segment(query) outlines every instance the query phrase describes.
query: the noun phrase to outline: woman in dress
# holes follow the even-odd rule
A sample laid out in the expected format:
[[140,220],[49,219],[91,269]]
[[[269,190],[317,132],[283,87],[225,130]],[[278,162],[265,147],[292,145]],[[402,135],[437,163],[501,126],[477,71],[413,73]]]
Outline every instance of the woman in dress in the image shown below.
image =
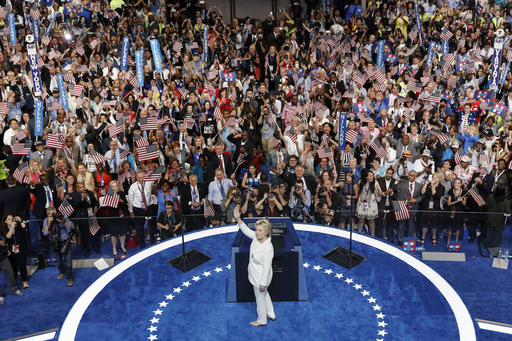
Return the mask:
[[248,172],[245,173],[242,182],[242,189],[245,190],[249,190],[253,187],[257,187],[261,184],[260,178],[260,174],[257,170],[255,166],[251,164],[248,169]]
[[448,234],[447,243],[447,248],[449,247],[449,243],[452,235],[455,230],[455,241],[458,241],[461,234],[463,235],[464,221],[464,208],[466,204],[467,197],[463,196],[462,181],[460,178],[456,178],[453,183],[453,187],[448,193],[448,200],[447,204],[449,212]]
[[254,327],[267,325],[267,318],[274,320],[276,319],[271,298],[268,292],[268,288],[271,282],[273,273],[272,266],[272,261],[274,254],[274,250],[271,241],[271,223],[266,219],[262,219],[255,222],[255,231],[251,230],[241,219],[239,206],[235,206],[233,216],[239,227],[246,236],[252,240],[249,257],[248,274],[249,281],[253,286],[257,306],[258,320],[249,323]]
[[379,185],[375,180],[375,176],[372,171],[368,171],[367,175],[361,181],[359,187],[359,196],[357,204],[356,211],[358,218],[358,232],[362,232],[365,220],[368,220],[371,236],[375,236],[375,220],[378,216],[378,203],[383,195]]
[[119,203],[114,208],[112,204],[108,205],[105,204],[105,197],[100,198],[102,206],[102,216],[107,218],[102,220],[102,224],[111,235],[112,248],[113,255],[117,257],[118,253],[117,248],[117,241],[119,238],[122,252],[126,254],[128,252],[125,247],[126,235],[130,227],[130,225],[124,217],[129,217],[128,204],[125,194],[120,191],[117,181],[111,181],[109,184],[109,189],[112,189],[113,193],[119,195]]
[[432,177],[432,181],[427,180],[423,186],[421,192],[422,196],[422,200],[420,204],[421,214],[420,213],[419,225],[421,225],[422,229],[421,245],[424,246],[427,232],[430,227],[432,230],[432,244],[437,246],[437,231],[442,225],[442,219],[440,203],[445,192],[445,187],[440,183],[443,177],[443,173],[435,173]]
[[119,187],[120,191],[126,195],[127,194],[130,187],[136,180],[136,172],[130,167],[130,163],[127,159],[121,163],[121,172],[122,173],[118,174],[118,178],[117,180]]
[[346,228],[346,224],[349,223],[352,230],[354,226],[354,219],[353,214],[354,206],[358,197],[358,185],[353,182],[353,178],[352,173],[346,173],[346,177],[345,182],[341,190],[342,207],[340,225],[341,228]]

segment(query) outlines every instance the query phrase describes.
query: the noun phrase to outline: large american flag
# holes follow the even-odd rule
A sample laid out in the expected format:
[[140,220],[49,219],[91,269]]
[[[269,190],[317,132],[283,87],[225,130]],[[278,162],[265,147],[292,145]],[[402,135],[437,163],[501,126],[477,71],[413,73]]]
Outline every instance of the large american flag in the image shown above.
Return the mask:
[[119,203],[120,199],[120,195],[111,188],[113,187],[109,187],[104,197],[104,201],[103,202],[104,206],[110,207],[113,208],[118,208]]
[[58,209],[58,211],[66,217],[68,217],[72,215],[74,213],[75,209],[67,199],[64,199],[64,200],[61,204]]
[[24,162],[17,167],[13,173],[13,177],[18,181],[23,184],[23,183],[28,184],[30,180],[30,177],[25,174],[30,171],[29,170],[28,162]]
[[25,143],[14,143],[14,145],[12,147],[12,151],[13,155],[28,155],[26,154],[30,153],[31,147],[31,142],[27,142]]
[[479,205],[477,206],[482,206],[486,204],[485,201],[476,188],[474,186],[466,193],[469,194],[472,199]]
[[407,205],[407,201],[393,201],[392,203],[393,205],[395,219],[398,221],[410,219],[410,213]]
[[379,158],[383,158],[385,157],[387,153],[383,146],[378,138],[374,138],[370,145],[370,147],[374,150],[376,154]]
[[136,147],[139,147],[148,146],[149,144],[148,140],[144,137],[141,136],[137,134],[134,134],[133,137]]
[[64,136],[59,134],[49,134],[47,138],[46,145],[46,147],[51,148],[60,149],[64,147]]
[[139,161],[146,161],[154,159],[159,157],[159,152],[158,145],[154,144],[152,144],[147,146],[137,147],[136,149],[138,153],[138,157]]

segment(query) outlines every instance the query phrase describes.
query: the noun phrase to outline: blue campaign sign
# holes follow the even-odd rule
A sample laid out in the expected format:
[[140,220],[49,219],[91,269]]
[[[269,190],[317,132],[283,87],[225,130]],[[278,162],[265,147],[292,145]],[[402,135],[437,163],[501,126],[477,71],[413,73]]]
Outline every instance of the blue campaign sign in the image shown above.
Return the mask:
[[338,149],[341,150],[345,150],[346,142],[346,127],[347,123],[346,121],[347,117],[347,113],[343,113],[339,112],[339,116],[338,125],[339,123],[338,130],[339,135],[338,138]]
[[67,93],[65,88],[63,79],[62,74],[58,73],[60,74],[56,74],[57,78],[60,96],[59,97],[59,102],[63,107],[65,110],[69,110],[68,102],[67,97]]
[[128,57],[129,53],[129,46],[130,42],[129,37],[123,37],[122,45],[121,58],[120,69],[123,71],[127,70]]
[[35,118],[34,135],[37,136],[43,136],[43,101],[39,100],[35,100],[34,105],[35,103]]
[[162,56],[160,48],[159,41],[156,39],[151,39],[150,42],[151,49],[152,51],[153,59],[155,66],[155,71],[159,73],[163,72],[162,65]]
[[9,13],[11,14],[8,14],[8,24],[9,28],[10,42],[12,45],[16,45],[17,38],[16,37],[17,34],[15,24],[15,16],[13,13]]
[[136,69],[137,82],[139,86],[144,86],[143,65],[144,67],[143,54],[144,54],[143,50],[137,50],[139,51],[135,51]]
[[42,82],[40,74],[39,66],[38,65],[36,45],[34,44],[27,44],[27,53],[32,76],[34,93],[35,96],[42,96]]
[[461,250],[462,245],[462,241],[449,241],[448,248],[449,251],[452,252],[460,252]]

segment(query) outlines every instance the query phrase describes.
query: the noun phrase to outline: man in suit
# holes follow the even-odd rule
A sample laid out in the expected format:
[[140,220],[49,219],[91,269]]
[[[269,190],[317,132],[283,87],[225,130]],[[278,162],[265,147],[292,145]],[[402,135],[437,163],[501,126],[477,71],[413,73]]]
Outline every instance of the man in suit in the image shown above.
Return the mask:
[[75,142],[74,138],[71,136],[67,136],[65,139],[65,146],[62,148],[57,150],[56,154],[58,158],[62,158],[66,160],[66,164],[71,167],[71,165],[75,166],[80,162],[81,158],[81,152],[79,146]]
[[[249,134],[247,130],[244,130],[241,132],[236,131],[228,136],[227,139],[237,147],[233,155],[233,159],[236,164],[237,169],[237,174],[239,174],[242,168],[249,166],[249,162],[250,158],[253,154],[254,146],[252,142],[249,138]],[[240,164],[240,166],[237,165]]]
[[[411,157],[410,162],[414,162],[418,156],[418,146],[410,141],[410,136],[407,134],[403,134],[401,139],[394,146],[397,151],[398,158],[401,158],[404,151],[407,150],[410,152]],[[391,141],[390,139],[391,144],[393,144]]]
[[32,161],[33,160],[38,161],[41,166],[42,169],[46,170],[50,168],[51,168],[54,154],[51,150],[45,149],[45,145],[43,141],[36,141],[35,143],[36,151],[32,152],[30,156],[30,160]]
[[[269,170],[277,170],[281,164],[281,169],[284,169],[286,164],[288,163],[289,155],[286,149],[282,149],[282,143],[279,139],[279,142],[275,148],[271,150],[267,157],[267,166]],[[270,173],[272,181],[270,182],[274,182],[278,179],[274,173]]]
[[406,201],[410,212],[410,219],[399,221],[398,240],[398,244],[402,245],[404,235],[405,236],[410,237],[414,237],[416,233],[416,218],[418,207],[418,203],[422,200],[421,191],[422,185],[416,181],[417,174],[414,170],[410,171],[407,179],[403,179],[394,186],[394,200],[402,201]]
[[491,174],[487,174],[487,168],[481,168],[479,172],[475,172],[472,174],[472,178],[467,188],[470,189],[475,187],[484,200],[486,204],[480,207],[471,196],[468,196],[468,200],[467,204],[472,212],[481,212],[478,214],[473,214],[468,217],[467,226],[470,238],[470,244],[476,239],[476,232],[479,228],[481,233],[479,241],[485,238],[486,230],[487,226],[486,222],[487,218],[487,204],[494,182],[494,176]]
[[81,234],[81,246],[84,252],[85,257],[89,257],[91,247],[96,253],[100,254],[100,247],[99,232],[94,236],[90,233],[89,219],[96,206],[97,202],[92,192],[86,189],[84,183],[78,182],[76,185],[76,191],[71,193],[67,197],[68,200],[74,208],[74,213],[70,216],[74,219],[74,224],[78,226]]
[[378,203],[379,215],[377,225],[377,237],[382,238],[386,238],[390,242],[394,242],[394,232],[396,224],[393,212],[392,202],[393,188],[395,184],[395,180],[393,177],[394,172],[393,168],[388,168],[384,177],[377,178],[377,181],[383,193],[383,197]]
[[2,220],[8,215],[18,216],[24,220],[29,220],[29,214],[28,209],[30,201],[29,193],[25,185],[16,186],[16,179],[11,175],[9,175],[6,181],[8,186],[9,187],[0,192],[0,209]]
[[31,180],[30,187],[30,191],[35,197],[35,201],[34,206],[32,211],[34,216],[38,221],[37,223],[39,228],[40,233],[42,242],[42,248],[43,254],[47,255],[49,249],[49,245],[48,236],[44,236],[43,232],[43,227],[42,222],[47,216],[47,209],[51,207],[58,207],[58,199],[57,192],[55,188],[50,182],[48,177],[45,173],[40,176],[40,183],[36,184]]
[[303,183],[304,190],[309,190],[312,196],[314,196],[316,192],[317,188],[317,183],[313,177],[304,175],[304,171],[305,171],[303,166],[299,164],[295,168],[295,172],[293,173],[285,171],[281,174],[281,178],[286,182],[289,188],[293,187],[298,181]]
[[181,186],[180,190],[182,209],[185,225],[186,232],[202,229],[206,223],[204,216],[204,205],[203,203],[207,194],[207,191],[203,183],[198,183],[197,175],[193,174],[189,176],[189,183]]
[[232,173],[232,166],[230,156],[226,153],[224,153],[225,148],[225,144],[222,140],[218,140],[215,146],[215,152],[209,152],[208,155],[207,178],[206,181],[208,183],[214,180],[215,174],[216,169],[220,169],[223,171],[226,178],[230,178]]

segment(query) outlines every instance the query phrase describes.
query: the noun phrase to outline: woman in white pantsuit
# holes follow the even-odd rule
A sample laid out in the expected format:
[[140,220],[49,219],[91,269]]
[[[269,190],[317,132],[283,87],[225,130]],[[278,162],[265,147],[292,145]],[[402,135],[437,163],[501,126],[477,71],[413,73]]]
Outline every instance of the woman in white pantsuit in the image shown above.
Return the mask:
[[271,299],[268,291],[268,287],[272,279],[272,261],[274,254],[273,246],[271,242],[271,223],[266,219],[258,220],[255,224],[255,231],[253,231],[241,220],[240,215],[239,206],[236,206],[233,213],[239,227],[246,236],[252,239],[250,250],[248,270],[248,275],[249,281],[253,286],[257,306],[258,320],[249,323],[254,326],[263,326],[267,324],[267,318],[274,320],[276,319]]

